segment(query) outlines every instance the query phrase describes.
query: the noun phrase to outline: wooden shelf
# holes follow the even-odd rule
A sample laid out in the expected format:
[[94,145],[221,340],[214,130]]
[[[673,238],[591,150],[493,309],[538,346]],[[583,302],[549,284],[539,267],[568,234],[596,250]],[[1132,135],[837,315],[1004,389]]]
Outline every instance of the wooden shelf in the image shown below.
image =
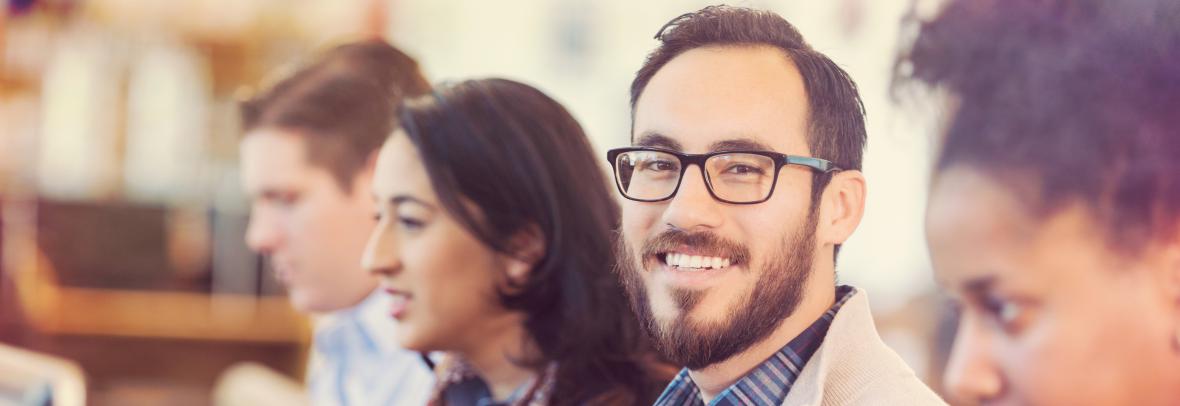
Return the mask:
[[305,317],[295,312],[284,297],[260,297],[248,295],[211,294],[60,287],[54,280],[52,270],[42,254],[38,253],[34,259],[15,270],[15,287],[23,318],[40,331],[51,334],[105,335],[118,336],[290,343],[307,343],[310,336],[310,323]]

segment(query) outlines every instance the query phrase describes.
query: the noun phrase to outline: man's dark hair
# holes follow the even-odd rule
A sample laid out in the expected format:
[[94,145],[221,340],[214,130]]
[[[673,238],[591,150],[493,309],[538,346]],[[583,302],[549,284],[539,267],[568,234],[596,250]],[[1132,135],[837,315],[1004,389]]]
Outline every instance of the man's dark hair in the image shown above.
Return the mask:
[[937,170],[961,164],[1002,181],[1027,203],[1034,214],[1047,215],[1068,204],[1080,202],[1090,209],[1112,247],[1131,254],[1154,238],[1174,236],[1180,220],[1180,67],[1180,9],[1175,1],[1141,0],[1118,2],[1091,0],[1012,1],[959,0],[950,2],[935,19],[918,23],[918,35],[912,47],[898,58],[894,93],[909,83],[947,91],[957,103],[943,139]]
[[[812,156],[830,160],[842,169],[860,170],[866,137],[863,105],[854,82],[846,72],[830,59],[807,44],[796,28],[780,16],[769,11],[720,5],[709,7],[675,18],[662,28],[655,38],[660,41],[660,46],[649,54],[632,83],[630,101],[633,114],[638,101],[650,80],[671,60],[687,51],[704,47],[734,47],[769,46],[781,50],[794,64],[802,76],[808,99],[809,123],[808,144]],[[703,81],[711,78],[699,78]]]
[[368,157],[376,152],[397,123],[396,110],[402,98],[428,93],[431,87],[419,70],[418,64],[404,53],[381,40],[367,40],[334,47],[321,55],[314,62],[257,94],[241,104],[242,128],[246,134],[255,129],[270,127],[294,132],[305,138],[308,161],[329,171],[343,191],[350,192],[352,180],[366,164]]
[[406,100],[401,119],[407,135],[419,154],[434,189],[447,212],[483,243],[497,252],[518,255],[519,234],[536,234],[545,250],[523,283],[499,294],[505,308],[525,313],[525,329],[540,348],[542,359],[521,360],[540,369],[554,361],[558,367],[551,405],[607,404],[650,404],[666,383],[650,373],[646,347],[637,319],[627,304],[621,283],[612,272],[614,261],[611,228],[618,224],[618,209],[591,146],[579,123],[556,101],[531,86],[503,79],[480,79],[440,87],[436,94]]

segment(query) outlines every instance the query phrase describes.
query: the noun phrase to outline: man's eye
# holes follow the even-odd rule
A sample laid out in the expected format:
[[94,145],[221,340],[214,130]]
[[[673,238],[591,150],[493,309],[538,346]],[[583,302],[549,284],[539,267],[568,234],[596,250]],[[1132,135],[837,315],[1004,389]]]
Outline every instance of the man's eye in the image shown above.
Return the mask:
[[274,193],[264,196],[263,200],[272,204],[279,206],[292,206],[299,202],[300,196],[296,193]]
[[740,164],[732,165],[726,169],[725,173],[740,175],[760,175],[765,173],[761,168],[749,165]]
[[642,162],[639,166],[641,170],[658,172],[663,171],[676,171],[676,166],[673,162],[664,160],[651,160],[653,161]]

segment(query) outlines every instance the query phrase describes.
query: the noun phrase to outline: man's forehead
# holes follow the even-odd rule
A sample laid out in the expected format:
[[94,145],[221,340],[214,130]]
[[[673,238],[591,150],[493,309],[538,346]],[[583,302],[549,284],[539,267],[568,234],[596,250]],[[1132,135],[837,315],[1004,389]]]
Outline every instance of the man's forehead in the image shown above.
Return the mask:
[[[713,141],[703,148],[706,152],[725,151],[764,151],[777,152],[773,146],[759,140],[754,136],[747,136],[736,133],[734,136]],[[696,144],[703,140],[689,140],[699,142],[683,143],[678,139],[654,131],[650,131],[637,136],[633,144],[637,146],[662,148],[682,152],[701,150]]]
[[704,153],[720,151],[766,151],[797,155],[809,155],[810,150],[806,134],[788,130],[755,132],[751,131],[736,131],[712,133],[665,131],[647,130],[633,136],[632,146],[657,147],[685,153]]
[[301,135],[287,133],[280,130],[262,129],[250,133],[241,141],[240,160],[244,188],[248,191],[258,192],[269,189],[280,190],[297,189],[307,181],[312,170],[326,170],[312,165],[309,161],[306,152],[305,141]]
[[309,165],[307,152],[308,146],[304,135],[295,132],[279,129],[263,128],[251,131],[241,141],[239,151],[243,166],[256,166],[282,168],[295,168]]
[[242,168],[242,187],[249,194],[253,195],[277,192],[288,192],[302,189],[306,187],[311,178],[305,170],[259,165],[244,164]]
[[688,51],[670,61],[653,76],[636,104],[633,140],[637,146],[645,135],[658,134],[678,142],[686,152],[703,152],[720,142],[744,140],[756,142],[769,149],[786,153],[806,152],[806,137],[808,113],[808,102],[801,76],[790,60],[780,50],[770,47],[706,47]]

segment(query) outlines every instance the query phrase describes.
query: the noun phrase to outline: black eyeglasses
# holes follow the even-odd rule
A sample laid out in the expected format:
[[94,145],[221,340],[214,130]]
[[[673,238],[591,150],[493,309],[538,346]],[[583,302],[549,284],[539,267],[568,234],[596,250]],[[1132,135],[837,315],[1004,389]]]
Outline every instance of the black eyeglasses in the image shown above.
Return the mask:
[[754,204],[764,202],[772,196],[779,172],[783,165],[797,165],[807,167],[818,173],[834,172],[841,170],[830,162],[819,158],[787,155],[768,151],[722,151],[703,154],[685,154],[660,148],[643,147],[609,149],[607,157],[612,166],[617,187],[623,196],[631,200],[643,202],[657,202],[667,200],[675,196],[688,166],[697,165],[700,169],[708,190],[714,199],[731,204]]

